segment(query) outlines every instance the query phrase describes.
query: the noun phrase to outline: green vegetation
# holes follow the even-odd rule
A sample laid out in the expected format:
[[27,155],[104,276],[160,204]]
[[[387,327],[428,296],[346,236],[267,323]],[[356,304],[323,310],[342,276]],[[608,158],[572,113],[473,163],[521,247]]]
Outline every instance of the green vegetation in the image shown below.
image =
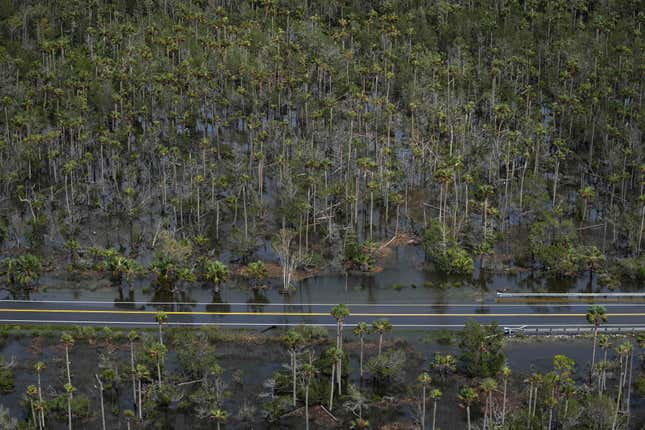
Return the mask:
[[467,373],[471,376],[491,377],[497,374],[504,364],[505,359],[502,350],[504,335],[502,329],[495,324],[488,326],[482,326],[474,321],[469,319],[461,333],[459,347],[461,351],[461,360]]
[[[4,0],[0,13],[0,180],[2,189],[0,239],[5,246],[37,252],[56,247],[76,266],[92,245],[118,253],[106,256],[106,270],[119,280],[139,271],[130,261],[145,253],[156,255],[150,268],[165,289],[200,279],[218,288],[220,275],[199,272],[200,258],[226,250],[244,265],[255,260],[263,240],[288,240],[278,246],[287,292],[295,271],[313,263],[369,271],[374,269],[374,245],[402,232],[422,235],[429,260],[446,273],[471,274],[474,258],[495,255],[501,243],[513,242],[512,261],[559,277],[595,270],[587,259],[591,245],[609,258],[643,258],[645,218],[642,82],[643,62],[642,12],[633,0],[555,2],[541,0],[518,2],[327,1],[256,1],[216,2],[171,0],[95,2],[89,0],[40,2]],[[625,263],[626,277],[643,279],[642,264]]]
[[14,363],[5,363],[4,358],[0,356],[0,393],[6,394],[14,390],[15,386],[15,377],[14,373],[11,368],[16,364]]
[[[333,414],[342,428],[363,428],[369,421],[378,426],[419,426],[423,428],[474,428],[506,430],[535,427],[540,423],[552,430],[556,421],[567,428],[608,430],[627,427],[639,417],[630,406],[643,397],[642,359],[634,346],[643,344],[642,336],[598,336],[605,366],[590,366],[592,379],[581,381],[588,367],[560,353],[553,357],[552,364],[528,374],[507,364],[498,326],[481,326],[472,320],[458,335],[461,339],[459,348],[426,356],[402,339],[384,343],[379,353],[380,331],[369,332],[367,323],[358,324],[353,336],[346,336],[341,349],[322,327],[299,327],[274,335],[248,331],[165,329],[163,345],[154,329],[127,332],[116,329],[59,331],[55,328],[11,328],[7,336],[27,337],[43,349],[36,353],[48,362],[38,362],[31,368],[0,361],[0,387],[4,395],[25,388],[23,400],[13,404],[19,406],[29,428],[92,426],[98,428],[105,419],[107,429],[128,423],[134,429],[173,423],[181,414],[195,425],[215,425],[240,420],[252,426],[270,425],[286,428],[327,428],[331,426],[319,412],[321,404]],[[255,366],[271,365],[275,370],[266,380],[256,380]],[[332,310],[339,322],[349,316],[349,309],[341,305]],[[351,365],[365,353],[366,361],[363,371]],[[27,387],[16,387],[16,381],[33,380]],[[132,404],[134,409],[121,410],[123,404]],[[390,408],[407,414],[390,414]],[[592,308],[588,315],[602,315]],[[388,326],[383,320],[374,326]],[[225,363],[235,367],[227,370]]]

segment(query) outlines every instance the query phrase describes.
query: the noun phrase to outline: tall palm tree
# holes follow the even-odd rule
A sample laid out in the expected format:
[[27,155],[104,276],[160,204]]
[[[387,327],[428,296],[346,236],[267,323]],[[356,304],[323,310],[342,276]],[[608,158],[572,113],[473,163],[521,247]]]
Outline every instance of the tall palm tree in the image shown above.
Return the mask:
[[[343,327],[343,323],[344,319],[350,315],[350,312],[346,305],[340,304],[334,307],[333,307],[330,313],[336,321],[336,326],[337,330],[336,337],[336,347],[342,352],[343,348],[343,341],[342,337]],[[342,354],[337,363],[337,369],[336,373],[338,388],[338,394],[341,395],[342,365]]]
[[335,347],[332,347],[328,349],[327,353],[332,363],[332,367],[330,385],[329,410],[330,411],[334,410],[333,409],[334,387],[335,383],[335,373],[337,368],[336,364],[338,360],[342,358],[342,351]]
[[305,392],[305,421],[306,425],[304,429],[309,430],[309,392],[311,381],[315,377],[317,370],[311,363],[307,363],[302,366],[301,372],[304,380]]
[[602,365],[598,364],[599,376],[599,394],[602,394],[605,388],[606,380],[606,371],[608,367],[608,363],[607,358],[608,351],[611,346],[610,337],[604,334],[598,334],[598,344],[603,352],[603,356]]
[[71,405],[72,397],[72,393],[76,390],[71,383],[66,383],[64,386],[65,391],[67,394],[67,402],[68,424],[68,430],[72,430],[72,412]]
[[437,406],[438,400],[442,397],[442,393],[441,390],[437,389],[433,389],[430,394],[430,396],[433,400],[433,415],[432,426],[432,430],[435,430],[436,426],[436,418]]
[[161,365],[167,353],[167,348],[161,343],[155,343],[149,348],[147,352],[150,357],[155,361],[157,370],[158,382],[159,386],[163,385],[162,384],[162,378]]
[[46,367],[45,363],[39,360],[34,367],[36,371],[37,375],[37,380],[38,398],[40,407],[39,410],[39,424],[40,428],[45,428],[44,408],[42,406],[44,404],[43,399],[42,393],[41,374]]
[[497,384],[494,379],[489,377],[482,380],[480,384],[480,389],[484,394],[485,400],[484,421],[483,428],[485,429],[491,427],[489,422],[492,418],[492,394],[497,388]]
[[618,415],[621,410],[621,406],[623,391],[623,387],[625,384],[625,378],[627,373],[629,361],[629,355],[632,349],[632,345],[630,341],[626,341],[617,347],[616,352],[619,357],[619,362],[620,368],[618,382],[618,390],[614,415],[611,429],[613,430],[617,429]]
[[364,340],[365,336],[369,333],[369,325],[365,322],[360,322],[353,328],[353,334],[359,337],[360,343],[360,356],[359,361],[360,377],[362,378],[363,374],[364,350]]
[[167,323],[168,319],[168,315],[166,312],[160,311],[155,314],[155,321],[156,321],[158,325],[159,343],[163,345],[164,344],[163,339],[163,332],[162,334],[163,325]]
[[427,372],[423,372],[418,376],[417,380],[421,385],[422,389],[421,412],[421,429],[425,430],[426,416],[426,407],[427,389],[430,385],[432,381],[431,376]]
[[595,191],[593,187],[589,186],[585,186],[578,191],[579,195],[583,202],[582,217],[583,223],[587,217],[587,207],[589,202],[595,198]]
[[65,359],[67,375],[67,383],[71,385],[71,377],[70,366],[69,353],[69,349],[74,346],[75,341],[72,335],[66,332],[64,332],[61,336],[60,340],[63,345],[65,349]]
[[373,331],[379,335],[378,350],[378,354],[380,355],[382,351],[382,347],[383,339],[384,334],[391,331],[393,327],[390,321],[386,319],[382,319],[380,320],[376,320],[372,322],[372,327]]
[[528,419],[527,426],[530,428],[531,419],[535,416],[537,404],[539,387],[543,379],[541,374],[537,373],[533,373],[529,378],[530,389],[529,398],[529,407],[527,421]]
[[554,395],[553,397],[552,395],[547,397],[545,401],[545,405],[548,407],[549,411],[549,415],[548,424],[546,428],[548,430],[552,429],[553,416],[553,412],[554,408],[558,405],[558,400]]
[[301,346],[304,340],[301,334],[294,330],[289,330],[283,338],[283,341],[287,347],[290,355],[290,367],[292,371],[292,404],[295,408],[297,400],[297,384],[296,380],[298,364],[297,366],[297,354],[298,350]]
[[598,331],[600,325],[607,322],[607,318],[606,311],[605,307],[600,305],[591,305],[586,314],[586,318],[587,322],[593,325],[593,342],[592,359],[590,371],[590,381],[592,380],[593,374],[593,370],[595,365],[596,347],[597,343]]
[[35,400],[38,396],[38,388],[33,385],[29,385],[26,390],[26,393],[29,400],[30,407],[32,418],[35,426],[37,422],[38,429],[43,429],[39,418],[37,418],[36,412],[36,408],[34,404]]
[[136,373],[138,388],[138,397],[137,408],[139,420],[143,418],[143,402],[142,404],[143,391],[142,384],[143,380],[150,380],[150,373],[148,369],[145,365],[141,364],[136,364]]
[[130,367],[132,387],[133,399],[133,404],[137,406],[136,376],[135,361],[135,348],[134,344],[138,339],[138,334],[134,331],[130,331],[127,336],[130,346]]
[[104,387],[103,382],[99,377],[99,376],[95,374],[95,377],[97,381],[98,385],[99,396],[100,402],[100,410],[101,416],[102,430],[106,430],[105,414],[104,401]]
[[502,417],[502,426],[504,425],[505,419],[506,408],[507,398],[507,388],[509,376],[511,375],[511,370],[506,364],[502,367],[501,372],[503,379],[503,394]]
[[478,397],[476,391],[471,387],[463,387],[459,390],[458,397],[461,406],[466,409],[467,417],[467,429],[471,430],[471,406]]

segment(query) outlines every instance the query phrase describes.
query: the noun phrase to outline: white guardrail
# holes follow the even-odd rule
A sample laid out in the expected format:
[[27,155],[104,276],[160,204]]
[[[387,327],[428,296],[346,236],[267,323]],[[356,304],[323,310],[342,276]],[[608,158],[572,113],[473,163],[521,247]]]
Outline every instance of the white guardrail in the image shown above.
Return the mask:
[[517,293],[503,292],[497,291],[497,298],[645,298],[645,292],[631,293],[619,292],[613,293],[609,292],[605,293],[576,293],[578,292],[570,293],[523,293],[521,292]]

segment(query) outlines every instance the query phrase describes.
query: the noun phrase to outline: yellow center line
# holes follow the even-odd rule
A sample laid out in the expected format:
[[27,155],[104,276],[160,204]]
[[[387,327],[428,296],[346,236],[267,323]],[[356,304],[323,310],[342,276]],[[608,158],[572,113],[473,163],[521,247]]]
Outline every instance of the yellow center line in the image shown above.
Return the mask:
[[[576,318],[585,317],[586,313],[551,313],[547,314],[533,313],[353,313],[349,316],[360,317],[578,317]],[[158,313],[158,311],[146,310],[97,310],[75,309],[40,309],[0,308],[0,313],[4,312],[9,313],[59,313],[82,314],[90,314],[153,315]],[[236,312],[212,311],[166,311],[166,315],[211,315],[234,316],[326,316],[331,317],[330,313],[318,312],[250,312],[246,311]],[[637,317],[644,317],[645,313],[607,313],[607,317],[624,317],[628,316]]]

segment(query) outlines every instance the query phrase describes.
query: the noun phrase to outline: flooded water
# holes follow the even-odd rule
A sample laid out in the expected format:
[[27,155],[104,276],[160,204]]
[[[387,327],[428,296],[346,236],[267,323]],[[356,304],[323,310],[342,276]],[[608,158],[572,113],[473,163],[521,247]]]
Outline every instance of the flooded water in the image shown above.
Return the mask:
[[[262,403],[267,400],[261,395],[268,391],[264,383],[276,371],[282,369],[289,358],[283,346],[267,337],[267,342],[244,345],[226,341],[217,344],[216,353],[218,361],[224,370],[226,389],[229,393],[223,405],[232,417],[225,429],[302,429],[302,417],[295,416],[271,425],[262,419]],[[416,403],[418,394],[411,386],[419,372],[428,369],[433,356],[436,352],[459,354],[455,345],[444,345],[425,340],[426,332],[396,332],[386,337],[385,348],[406,350],[407,360],[401,379],[393,380],[387,394],[397,399],[396,406],[387,407],[387,402],[377,402],[365,412],[375,429],[386,423],[412,423],[417,415]],[[10,408],[14,415],[24,420],[29,412],[22,402],[25,386],[35,383],[34,362],[44,360],[48,366],[43,373],[44,392],[49,397],[62,393],[62,386],[65,382],[64,351],[53,336],[38,339],[35,343],[26,338],[9,340],[0,352],[5,358],[16,357],[19,363],[14,369],[16,376],[16,390],[0,399],[3,405]],[[576,361],[575,378],[581,381],[586,378],[591,347],[590,339],[551,339],[527,342],[523,340],[510,342],[505,347],[506,356],[513,373],[510,383],[516,393],[526,394],[522,380],[532,372],[547,372],[553,368],[553,355],[564,354]],[[71,349],[72,376],[74,384],[82,394],[88,396],[93,405],[98,403],[98,397],[93,376],[99,370],[100,356],[106,352],[100,341],[94,344],[81,341]],[[441,389],[443,393],[437,412],[437,423],[441,428],[450,429],[465,428],[465,414],[457,405],[457,391],[461,385],[473,383],[460,376],[454,376],[445,381],[435,378],[432,385]],[[213,427],[205,420],[196,419],[195,414],[173,407],[159,419],[156,428],[169,429],[204,429]],[[126,427],[112,412],[132,407],[129,380],[124,374],[120,387],[120,396],[106,400],[108,428],[118,429]],[[367,380],[361,381],[358,374],[358,342],[348,333],[345,348],[350,358],[350,381],[369,394],[372,388]],[[645,413],[643,400],[634,394],[632,402],[633,422],[642,422]],[[250,424],[234,418],[242,404],[251,405],[254,418]],[[94,418],[75,422],[75,428],[92,429],[98,427],[98,412],[94,410]],[[128,348],[123,344],[110,358],[125,366],[128,361]],[[165,367],[169,371],[179,370],[175,354],[168,354]],[[66,429],[66,421],[50,418],[48,429]],[[373,338],[366,344],[365,355],[369,358],[377,352]],[[473,408],[473,420],[482,419],[479,408],[476,404]],[[312,428],[329,428],[324,425]]]
[[[588,276],[562,279],[540,278],[529,272],[494,274],[479,269],[479,261],[472,277],[447,276],[437,272],[424,259],[423,249],[419,246],[395,247],[383,263],[383,270],[375,273],[323,273],[297,282],[290,294],[281,294],[278,279],[270,280],[269,290],[258,292],[250,289],[244,280],[234,279],[226,283],[218,294],[213,294],[213,290],[199,285],[185,286],[180,293],[172,295],[156,293],[151,278],[146,278],[135,281],[130,291],[117,289],[106,279],[73,279],[65,272],[51,273],[44,276],[39,290],[31,294],[30,298],[37,300],[85,300],[167,302],[258,303],[304,303],[315,304],[356,303],[379,304],[414,303],[493,303],[497,289],[518,292],[600,292],[607,291],[596,282],[596,275],[590,284]],[[625,284],[621,288],[626,291],[633,291],[638,287]]]

